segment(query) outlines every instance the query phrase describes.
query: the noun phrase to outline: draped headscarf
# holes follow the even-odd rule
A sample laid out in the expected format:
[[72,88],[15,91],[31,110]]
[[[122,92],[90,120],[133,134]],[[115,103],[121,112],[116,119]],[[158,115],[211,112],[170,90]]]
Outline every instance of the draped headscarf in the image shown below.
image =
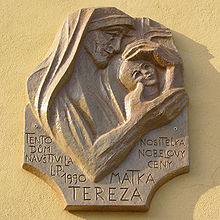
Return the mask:
[[38,119],[45,127],[48,123],[48,112],[55,97],[62,87],[71,76],[72,72],[67,70],[69,67],[73,68],[75,59],[81,42],[85,33],[85,32],[110,26],[119,25],[127,25],[132,26],[133,22],[132,18],[116,8],[89,8],[87,9],[82,9],[70,15],[65,21],[61,29],[58,33],[51,47],[45,60],[36,68],[28,79],[27,86],[30,103],[33,111]]

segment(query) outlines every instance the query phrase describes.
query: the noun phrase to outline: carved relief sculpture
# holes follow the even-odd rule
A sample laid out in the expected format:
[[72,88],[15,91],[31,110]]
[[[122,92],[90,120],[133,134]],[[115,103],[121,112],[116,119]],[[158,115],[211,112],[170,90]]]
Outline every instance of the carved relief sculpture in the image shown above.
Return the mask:
[[[24,168],[44,178],[52,187],[57,189],[65,202],[65,209],[108,209],[112,210],[141,209],[148,209],[153,192],[165,181],[180,173],[187,172],[189,167],[188,154],[187,109],[188,98],[183,86],[183,68],[182,61],[174,44],[170,30],[149,18],[133,18],[115,8],[91,8],[80,10],[68,16],[56,37],[45,59],[32,73],[27,82],[29,102],[26,108],[25,144],[24,155]],[[123,196],[118,195],[124,188]]]

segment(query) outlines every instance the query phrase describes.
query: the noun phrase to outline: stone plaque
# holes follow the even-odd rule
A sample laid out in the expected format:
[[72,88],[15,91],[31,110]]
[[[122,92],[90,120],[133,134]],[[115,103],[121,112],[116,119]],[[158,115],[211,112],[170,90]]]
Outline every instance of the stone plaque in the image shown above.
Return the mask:
[[147,210],[154,193],[160,185],[172,178],[189,170],[188,117],[187,107],[188,97],[184,90],[182,61],[174,44],[170,30],[158,23],[148,18],[134,18],[115,8],[92,8],[80,10],[68,16],[56,37],[45,59],[32,73],[28,79],[27,86],[29,100],[25,113],[24,158],[23,168],[42,178],[56,190],[62,199],[65,209],[70,210]]

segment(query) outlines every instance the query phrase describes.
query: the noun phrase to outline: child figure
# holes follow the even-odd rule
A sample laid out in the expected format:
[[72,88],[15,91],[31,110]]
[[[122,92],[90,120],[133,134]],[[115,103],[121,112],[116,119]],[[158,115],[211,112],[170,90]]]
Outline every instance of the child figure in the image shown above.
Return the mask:
[[151,48],[146,46],[142,47],[143,43],[138,41],[128,45],[122,55],[122,61],[119,72],[119,80],[129,91],[128,95],[125,98],[125,108],[127,120],[131,118],[131,113],[132,109],[136,109],[134,113],[140,111],[144,111],[151,101],[160,95],[159,84],[159,80],[157,71],[155,67],[155,60],[153,61],[152,51],[154,50],[154,44]]
[[121,65],[119,74],[119,78],[120,82],[130,91],[133,91],[137,86],[139,82],[143,84],[143,92],[142,96],[143,100],[148,101],[149,101],[155,98],[159,95],[159,85],[157,72],[154,66],[149,62],[145,60],[138,60],[134,61],[128,60],[124,60]]

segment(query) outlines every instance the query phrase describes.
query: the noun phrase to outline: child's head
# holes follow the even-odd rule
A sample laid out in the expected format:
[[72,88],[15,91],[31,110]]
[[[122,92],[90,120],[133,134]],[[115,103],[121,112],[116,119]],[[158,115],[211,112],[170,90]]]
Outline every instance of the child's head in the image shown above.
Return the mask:
[[142,60],[123,60],[123,61],[120,68],[119,75],[119,79],[124,86],[129,90],[131,91],[135,89],[138,82],[144,83],[142,84],[145,86],[153,86],[156,84],[158,84],[158,80],[157,73],[155,68],[149,61],[141,59]]
[[138,83],[142,83],[143,89],[141,95],[144,100],[148,101],[152,100],[158,96],[160,92],[159,85],[159,80],[157,68],[159,63],[157,61],[154,56],[154,51],[157,50],[158,46],[156,43],[148,41],[144,39],[140,39],[128,45],[125,49],[121,57],[122,61],[119,72],[119,79],[122,84],[130,91],[134,91]]

